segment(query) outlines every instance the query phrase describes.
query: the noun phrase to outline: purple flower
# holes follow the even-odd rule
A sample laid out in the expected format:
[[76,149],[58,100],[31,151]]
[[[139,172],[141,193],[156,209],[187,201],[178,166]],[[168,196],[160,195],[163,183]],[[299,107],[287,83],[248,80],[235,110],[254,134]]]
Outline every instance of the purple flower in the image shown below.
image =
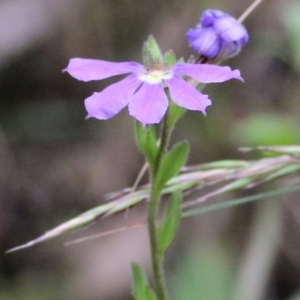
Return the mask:
[[207,95],[202,94],[193,86],[183,79],[181,75],[185,75],[192,78],[198,82],[206,83],[219,82],[223,82],[234,78],[242,80],[239,70],[232,70],[228,67],[224,67],[213,65],[205,65],[182,63],[176,63],[172,68],[165,68],[158,64],[149,69],[138,63],[134,62],[111,62],[91,59],[73,58],[65,70],[76,79],[84,81],[99,80],[122,74],[130,74],[122,80],[107,87],[102,92],[95,92],[85,100],[85,106],[88,113],[87,118],[94,117],[103,120],[107,120],[122,110],[125,106],[129,105],[129,113],[144,125],[148,124],[159,123],[165,114],[169,104],[168,99],[163,87],[168,87],[172,100],[178,105],[186,109],[200,111],[205,115],[205,108],[212,104]]
[[205,10],[200,19],[200,23],[197,28],[188,30],[186,36],[192,48],[200,54],[208,59],[216,59],[220,60],[234,56],[238,54],[243,46],[247,44],[249,37],[247,32],[243,25],[230,15],[217,10]]

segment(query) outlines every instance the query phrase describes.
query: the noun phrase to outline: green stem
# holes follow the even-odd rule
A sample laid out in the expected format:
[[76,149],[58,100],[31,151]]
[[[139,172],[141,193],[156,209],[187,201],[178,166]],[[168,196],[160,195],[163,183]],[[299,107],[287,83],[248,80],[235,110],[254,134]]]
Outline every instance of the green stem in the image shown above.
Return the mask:
[[157,217],[159,209],[161,194],[161,190],[157,188],[156,183],[156,176],[160,166],[161,160],[168,146],[169,141],[171,132],[170,128],[168,125],[168,114],[166,114],[163,120],[161,131],[160,143],[157,156],[155,165],[151,173],[151,190],[149,206],[148,213],[148,229],[150,241],[152,267],[154,283],[157,297],[158,300],[167,300],[167,294],[164,274],[163,265],[163,257],[159,250],[158,239],[158,222]]
[[149,205],[148,218],[148,229],[150,241],[152,267],[154,284],[157,297],[158,300],[167,300],[166,292],[166,288],[164,275],[163,264],[163,258],[160,253],[158,245],[157,222],[156,218],[158,210],[160,199],[160,192],[155,189],[155,185],[152,185],[150,201]]
[[154,170],[153,174],[154,172],[155,176],[157,172],[161,162],[162,157],[165,153],[169,144],[170,137],[172,130],[171,126],[169,124],[169,114],[168,111],[163,119],[161,131],[160,142],[159,146],[158,153]]

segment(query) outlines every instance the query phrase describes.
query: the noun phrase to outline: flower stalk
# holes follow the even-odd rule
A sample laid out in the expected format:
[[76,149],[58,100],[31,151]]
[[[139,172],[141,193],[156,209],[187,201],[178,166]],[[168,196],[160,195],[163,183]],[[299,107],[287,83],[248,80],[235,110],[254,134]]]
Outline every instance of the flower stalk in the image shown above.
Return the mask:
[[157,185],[156,175],[160,167],[161,160],[167,149],[169,143],[170,137],[172,131],[168,121],[168,111],[163,120],[161,128],[160,142],[156,159],[153,170],[152,171],[149,169],[151,181],[151,185],[150,200],[148,210],[148,229],[150,244],[151,259],[153,276],[156,294],[158,300],[167,300],[167,294],[163,264],[163,256],[159,249],[158,232],[158,214],[160,205],[161,193],[161,189]]
[[157,217],[159,209],[160,199],[160,192],[156,188],[155,184],[153,184],[151,190],[150,201],[148,211],[148,229],[150,244],[151,260],[153,276],[154,283],[156,294],[158,300],[166,300],[167,296],[165,280],[163,265],[163,257],[159,251],[158,240],[158,230]]

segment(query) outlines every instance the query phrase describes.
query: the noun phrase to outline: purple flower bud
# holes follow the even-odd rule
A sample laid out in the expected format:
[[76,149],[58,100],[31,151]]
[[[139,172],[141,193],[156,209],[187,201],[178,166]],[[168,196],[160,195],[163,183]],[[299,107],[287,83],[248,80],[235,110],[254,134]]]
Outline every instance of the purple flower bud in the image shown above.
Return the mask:
[[211,27],[207,27],[209,28],[202,28],[190,29],[188,30],[186,35],[193,49],[194,49],[199,53],[205,55],[205,57],[209,58],[213,58],[217,56],[220,52],[221,44],[219,40],[219,38],[216,34],[214,29]]
[[200,54],[200,56],[207,58],[205,59],[222,60],[237,55],[243,46],[247,44],[249,37],[247,32],[243,25],[230,15],[217,10],[205,10],[202,15],[199,24],[196,28],[188,30],[186,36],[192,48]]

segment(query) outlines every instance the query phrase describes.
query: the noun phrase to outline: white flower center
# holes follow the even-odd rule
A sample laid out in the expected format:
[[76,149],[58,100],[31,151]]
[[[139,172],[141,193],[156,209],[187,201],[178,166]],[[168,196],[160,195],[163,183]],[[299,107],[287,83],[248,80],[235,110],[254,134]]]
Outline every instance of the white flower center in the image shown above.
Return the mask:
[[162,82],[163,79],[170,79],[172,76],[172,74],[166,71],[160,70],[151,70],[146,73],[139,76],[139,79],[150,84],[157,84],[161,82]]

